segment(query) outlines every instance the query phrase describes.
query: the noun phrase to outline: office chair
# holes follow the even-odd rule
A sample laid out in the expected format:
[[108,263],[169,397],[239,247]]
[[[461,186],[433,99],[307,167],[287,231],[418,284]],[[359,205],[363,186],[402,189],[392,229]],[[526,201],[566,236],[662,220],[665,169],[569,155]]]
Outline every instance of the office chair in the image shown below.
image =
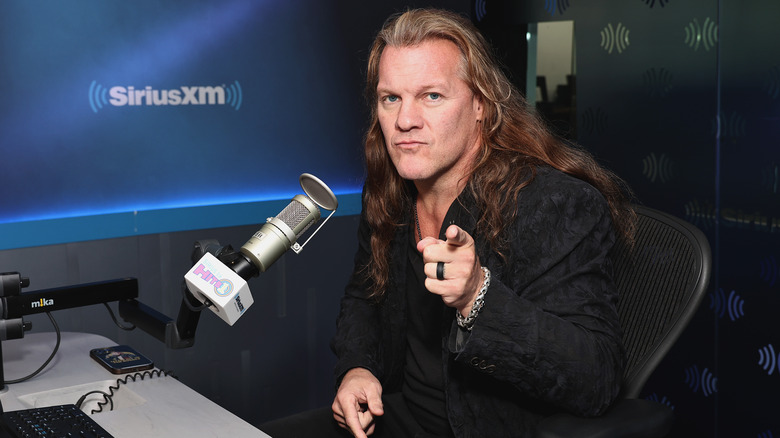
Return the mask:
[[537,432],[537,438],[663,438],[670,432],[673,421],[673,412],[671,408],[660,403],[637,398],[646,381],[688,324],[704,296],[710,279],[711,253],[707,239],[699,229],[678,218],[647,207],[634,206],[638,217],[635,247],[631,250],[622,245],[615,248],[615,279],[619,292],[618,313],[623,329],[627,360],[619,399],[602,417],[584,418],[566,414],[557,414],[542,421]]

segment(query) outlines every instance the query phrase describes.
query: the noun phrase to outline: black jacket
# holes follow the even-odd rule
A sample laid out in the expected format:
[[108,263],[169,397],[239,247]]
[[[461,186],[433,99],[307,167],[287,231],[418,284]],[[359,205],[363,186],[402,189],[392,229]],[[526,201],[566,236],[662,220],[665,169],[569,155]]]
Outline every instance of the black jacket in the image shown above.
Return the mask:
[[[448,416],[456,437],[532,437],[535,425],[544,416],[563,411],[587,416],[602,413],[617,395],[625,361],[616,307],[617,292],[611,277],[612,265],[608,255],[616,239],[607,203],[600,193],[588,183],[543,166],[530,185],[522,190],[517,202],[518,218],[509,228],[511,240],[506,262],[478,237],[476,242],[479,260],[493,272],[484,307],[470,332],[460,329],[454,321],[454,310],[447,307],[447,326],[442,331],[442,353]],[[358,272],[370,255],[370,229],[362,217],[354,272],[343,297],[332,347],[338,358],[335,374],[338,380],[352,367],[368,368],[382,383],[384,393],[399,391],[402,382],[406,342],[405,282],[409,227],[399,227],[391,246],[391,287],[379,303],[367,297]],[[453,222],[473,236],[478,212],[467,190],[450,206],[440,234]]]

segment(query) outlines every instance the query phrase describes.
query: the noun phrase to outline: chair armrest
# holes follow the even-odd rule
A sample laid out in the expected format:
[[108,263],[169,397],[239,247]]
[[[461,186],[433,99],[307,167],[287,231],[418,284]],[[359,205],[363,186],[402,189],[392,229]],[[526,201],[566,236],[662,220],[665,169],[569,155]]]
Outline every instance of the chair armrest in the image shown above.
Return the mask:
[[652,401],[639,399],[623,399],[617,401],[604,415],[597,417],[585,418],[567,414],[557,414],[545,419],[539,424],[536,438],[661,438],[666,436],[671,429],[674,417],[672,409],[665,405]]

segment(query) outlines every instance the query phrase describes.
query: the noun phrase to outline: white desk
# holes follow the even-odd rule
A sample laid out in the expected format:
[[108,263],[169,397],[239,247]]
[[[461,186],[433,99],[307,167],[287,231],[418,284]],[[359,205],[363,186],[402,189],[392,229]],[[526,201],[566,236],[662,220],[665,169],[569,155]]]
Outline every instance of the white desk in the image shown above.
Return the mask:
[[[176,437],[196,438],[201,437],[269,437],[258,429],[173,378],[162,375],[121,385],[114,395],[114,410],[110,412],[107,404],[102,412],[91,415],[103,428],[117,438]],[[84,394],[93,390],[107,391],[122,375],[114,375],[90,358],[90,349],[117,345],[112,341],[99,335],[64,332],[58,354],[41,374],[25,382],[10,385],[0,396],[4,410],[11,411],[33,407],[75,403]],[[51,353],[56,341],[56,333],[36,333],[17,340],[2,342],[5,381],[26,376],[40,366]],[[100,394],[87,397],[81,409],[89,414],[103,398]]]

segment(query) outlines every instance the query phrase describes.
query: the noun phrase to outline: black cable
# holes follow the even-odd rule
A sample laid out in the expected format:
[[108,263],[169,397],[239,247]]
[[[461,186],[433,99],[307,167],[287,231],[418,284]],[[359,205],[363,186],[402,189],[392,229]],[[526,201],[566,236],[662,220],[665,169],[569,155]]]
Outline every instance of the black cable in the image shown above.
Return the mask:
[[[88,395],[95,394],[101,394],[104,396],[104,400],[110,401],[110,410],[114,410],[113,399],[112,401],[113,394],[110,394],[104,391],[98,390],[95,390],[88,392],[80,397],[78,401],[74,404],[80,409],[82,404]],[[102,404],[101,406],[101,412],[102,410]]]
[[110,410],[114,409],[113,398],[114,394],[120,387],[123,384],[127,385],[130,380],[134,382],[138,379],[143,380],[147,377],[151,378],[163,376],[170,376],[176,378],[173,372],[163,370],[155,369],[142,372],[137,372],[133,374],[129,374],[122,378],[118,378],[115,385],[108,386],[108,393],[99,390],[91,391],[81,396],[75,404],[81,410],[81,405],[88,396],[96,393],[103,394],[104,401],[97,403],[99,409],[93,409],[90,414],[93,414],[102,412],[105,405],[110,404]]
[[131,324],[128,326],[122,325],[118,320],[113,310],[108,304],[109,303],[103,303],[108,311],[111,318],[117,327],[118,327],[123,330],[130,331],[135,329],[136,327],[135,325]]
[[60,346],[61,338],[61,334],[58,325],[50,312],[46,312],[55,329],[56,335],[56,343],[54,348],[51,354],[41,367],[29,375],[25,377],[17,379],[5,381],[4,384],[11,384],[20,383],[24,381],[28,380],[34,377],[42,371],[51,361],[54,357],[58,350]]

